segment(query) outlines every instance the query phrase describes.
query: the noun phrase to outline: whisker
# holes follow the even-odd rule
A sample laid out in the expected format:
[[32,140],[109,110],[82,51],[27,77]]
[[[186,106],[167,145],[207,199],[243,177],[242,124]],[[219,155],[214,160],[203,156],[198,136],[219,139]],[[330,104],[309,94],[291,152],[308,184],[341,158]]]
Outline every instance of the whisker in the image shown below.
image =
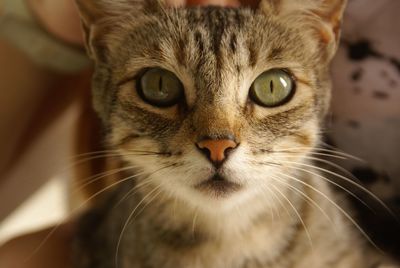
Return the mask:
[[138,191],[147,186],[151,184],[152,180],[151,182],[152,177],[148,176],[140,183],[136,185],[125,194],[114,206],[113,209],[115,209],[120,205],[126,200],[137,193]]
[[[315,176],[324,180],[341,189],[347,193],[352,196],[365,206],[372,211],[374,210],[359,197],[348,189],[341,185],[325,177],[318,173],[310,171],[310,170],[297,167],[289,166],[284,166],[293,169],[302,171]],[[265,163],[268,165],[282,166],[282,165],[278,163],[268,162],[262,162]],[[281,160],[279,161],[283,163],[287,162],[286,163],[289,161],[281,161]],[[295,163],[297,162],[288,162],[292,164]]]
[[127,167],[126,167],[109,170],[96,174],[82,181],[83,183],[84,184],[80,184],[78,180],[74,183],[78,185],[73,185],[73,188],[77,187],[79,187],[75,189],[73,193],[79,192],[87,186],[105,177],[112,175],[128,170],[134,169],[136,167],[131,166]]
[[[351,172],[337,164],[331,161],[323,159],[317,157],[307,156],[302,156],[302,158],[319,162],[326,164],[339,170],[348,175],[353,181],[357,181],[360,183],[362,183],[358,178],[354,176]],[[289,154],[285,156],[287,156],[291,157],[291,155]]]
[[281,175],[293,180],[311,189],[322,196],[345,216],[371,244],[372,245],[377,249],[381,251],[381,250],[372,240],[367,234],[358,224],[346,211],[335,202],[330,199],[327,195],[311,185],[297,178],[287,174],[282,173]]
[[160,187],[159,186],[160,191],[159,191],[152,197],[151,197],[149,201],[145,204],[144,205],[130,221],[132,221],[136,219],[150,204],[152,202],[164,191],[160,189],[162,188]]
[[[312,152],[307,152],[307,154],[319,156],[323,156],[332,158],[344,160],[349,159],[345,157],[333,154],[327,153],[322,153],[316,152],[310,151]],[[285,151],[271,151],[269,152],[276,154],[274,153],[280,154],[278,153],[286,154],[284,153],[291,154],[294,156],[298,156],[299,154],[303,154],[303,152],[299,151],[283,150]],[[303,155],[300,156],[303,157]]]
[[198,215],[198,208],[196,208],[194,213],[195,213],[193,218],[192,227],[192,235],[194,239],[195,237],[195,227]]
[[174,219],[177,219],[177,215],[176,211],[178,199],[177,195],[174,196],[173,211]]
[[302,152],[302,150],[310,150],[313,152],[318,152],[318,153],[322,152],[329,153],[351,159],[361,162],[365,162],[366,161],[362,159],[353,155],[343,152],[335,150],[325,149],[327,148],[322,148],[316,147],[318,148],[312,147],[291,147],[293,148],[288,148],[282,149],[278,151],[270,151],[273,152],[279,152],[292,151],[301,150],[298,152]]
[[[288,210],[287,207],[283,204],[282,200],[278,197],[276,193],[270,189],[270,191],[275,201],[276,200],[277,200],[280,206],[284,208],[288,214],[289,215],[290,215]],[[281,216],[280,212],[281,211],[277,210],[277,213],[280,220],[282,219]]]
[[301,223],[302,224],[308,238],[311,247],[313,250],[313,245],[311,237],[307,227],[303,219],[298,211],[291,201],[278,189],[275,185],[271,185],[275,190],[276,191],[285,199],[292,208],[299,219]]
[[[314,206],[315,207],[324,215],[334,228],[336,227],[332,220],[328,215],[322,208],[320,205],[319,205],[311,198],[305,193],[299,189],[286,182],[277,177],[272,176],[268,178],[270,178],[276,181],[285,185],[302,196],[308,203],[309,204]],[[278,173],[283,174],[283,173],[278,172]]]
[[[264,195],[262,195],[264,199],[267,199],[267,202],[270,203],[271,203],[271,199],[266,197],[268,197],[274,195],[276,196],[274,192],[266,185],[260,184],[260,187],[263,189],[257,188],[256,190],[261,193]],[[270,205],[270,212],[272,219],[273,221],[274,219],[274,214],[275,214],[273,209]],[[261,190],[265,190],[268,191],[269,195],[267,196],[266,196],[264,191]]]
[[[88,203],[96,197],[119,184],[129,180],[135,177],[135,175],[133,175],[118,181],[106,187],[94,194],[72,211],[72,213],[78,211]],[[27,262],[32,259],[34,255],[35,255],[42,249],[44,245],[62,224],[61,222],[52,228],[52,229],[45,237],[37,247],[27,258],[24,262]]]
[[[91,196],[88,198],[82,203],[77,207],[73,209],[74,210],[70,213],[72,214],[78,211],[87,205],[88,203],[101,194],[123,182],[136,178],[138,176],[143,175],[141,174],[135,174],[130,176],[129,176],[109,185]],[[40,243],[37,247],[27,258],[24,262],[27,262],[42,249],[44,245],[62,224],[62,222],[56,224],[52,229]]]
[[[321,144],[327,148],[325,149],[330,148],[332,150],[339,152],[339,153],[351,155],[352,154],[347,153],[338,147],[334,146],[323,141],[320,141]],[[356,157],[353,155],[352,155],[352,156]],[[362,161],[364,161],[363,159]]]
[[117,181],[113,183],[112,184],[105,187],[101,190],[94,194],[92,196],[85,200],[85,201],[80,207],[84,206],[85,205],[89,202],[95,198],[99,195],[116,186],[117,185],[132,179],[140,175],[135,174],[133,175],[132,175]]
[[[350,179],[341,175],[326,169],[313,165],[306,164],[304,163],[300,163],[289,161],[281,161],[291,164],[307,167],[315,169],[320,171],[325,172],[343,180],[349,183],[368,194],[370,196],[376,201],[384,208],[396,219],[397,219],[397,217],[389,207],[378,197],[373,193],[366,188]],[[353,193],[348,190],[344,187],[326,178],[324,179],[328,181],[340,188],[344,190],[360,201],[370,209],[372,210],[368,205]],[[306,169],[303,169],[296,167],[298,170],[302,170],[311,174],[315,175],[318,173],[314,173]]]
[[68,170],[83,163],[98,159],[107,158],[118,158],[126,156],[160,156],[165,155],[163,156],[168,156],[172,155],[169,153],[153,152],[149,152],[141,151],[143,152],[138,152],[124,153],[120,152],[112,153],[107,153],[95,155],[93,156],[80,159],[69,164],[64,170]]
[[[73,156],[72,159],[82,158],[83,157],[96,155],[105,154],[118,154],[122,153],[121,150],[103,150],[99,151],[95,151],[79,154]],[[130,153],[136,153],[161,154],[169,154],[167,153],[160,152],[156,151],[140,150],[128,150],[130,149],[126,150]]]
[[360,162],[364,163],[366,162],[365,160],[361,158],[345,152],[338,150],[332,150],[324,148],[316,148],[315,150],[329,153],[336,154],[340,156]]
[[145,195],[142,199],[136,206],[129,215],[121,231],[121,233],[118,240],[116,249],[115,262],[116,268],[120,267],[119,266],[119,262],[118,258],[122,241],[123,235],[125,232],[128,225],[137,209],[145,202],[145,199],[152,195],[154,192],[158,191],[158,194],[155,195],[157,195],[161,193],[162,191],[161,189],[160,191],[161,185],[160,185],[156,187],[151,191]]
[[70,159],[72,160],[88,156],[91,156],[99,154],[113,153],[117,153],[120,151],[116,150],[100,150],[98,151],[94,151],[78,154],[71,156]]
[[152,176],[160,171],[169,168],[177,166],[175,164],[171,164],[164,167],[158,169],[152,172],[148,175],[146,177],[141,183],[137,185],[127,192],[115,206],[116,207],[117,207],[125,200],[136,193],[142,186],[145,186],[151,183],[151,176]]

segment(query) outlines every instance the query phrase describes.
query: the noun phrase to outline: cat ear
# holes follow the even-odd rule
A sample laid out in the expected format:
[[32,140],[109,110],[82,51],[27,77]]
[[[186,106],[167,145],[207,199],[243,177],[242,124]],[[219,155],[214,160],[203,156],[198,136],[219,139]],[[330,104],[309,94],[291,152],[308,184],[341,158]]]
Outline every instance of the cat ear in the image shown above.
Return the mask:
[[104,34],[111,31],[112,27],[123,25],[123,19],[128,17],[133,18],[159,12],[164,9],[164,0],[75,0],[80,14],[85,37],[85,42],[89,56],[93,59],[99,59],[98,50],[106,49],[105,45]]
[[337,47],[339,40],[342,19],[347,0],[261,0],[259,8],[263,11],[280,16],[284,16],[290,20],[295,21],[298,26],[312,28],[317,35],[316,35],[322,43],[330,48],[330,54],[333,55]]

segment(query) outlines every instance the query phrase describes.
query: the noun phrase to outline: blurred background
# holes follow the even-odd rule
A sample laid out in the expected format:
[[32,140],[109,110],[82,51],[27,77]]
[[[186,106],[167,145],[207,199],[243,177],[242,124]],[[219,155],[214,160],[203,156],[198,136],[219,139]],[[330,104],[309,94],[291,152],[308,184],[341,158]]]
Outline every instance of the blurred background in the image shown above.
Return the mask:
[[[23,153],[16,157],[18,164],[6,173],[6,176],[0,179],[0,244],[19,234],[38,230],[61,221],[66,218],[70,210],[71,186],[73,174],[70,168],[73,154],[76,123],[78,114],[78,105],[72,105],[63,111],[55,121],[50,123],[40,130],[32,128],[32,131],[41,131],[39,135],[26,147],[22,149]],[[28,130],[28,138],[35,135]]]
[[[77,123],[82,115],[80,100],[82,91],[89,91],[88,74],[63,74],[40,67],[11,42],[2,36],[0,30],[0,244],[17,235],[53,225],[68,216],[74,206],[71,198],[72,178],[76,175],[71,167],[76,151]],[[351,162],[344,165],[357,176],[370,179],[367,184],[383,178],[385,183],[378,191],[383,191],[382,196],[393,196],[400,191],[400,20],[400,0],[350,0],[346,14],[341,47],[333,64],[334,87],[332,112],[326,132],[331,136],[331,143],[343,150],[366,160],[369,165],[363,166]],[[30,83],[34,78],[37,82],[34,86]],[[0,7],[7,0],[0,0]]]

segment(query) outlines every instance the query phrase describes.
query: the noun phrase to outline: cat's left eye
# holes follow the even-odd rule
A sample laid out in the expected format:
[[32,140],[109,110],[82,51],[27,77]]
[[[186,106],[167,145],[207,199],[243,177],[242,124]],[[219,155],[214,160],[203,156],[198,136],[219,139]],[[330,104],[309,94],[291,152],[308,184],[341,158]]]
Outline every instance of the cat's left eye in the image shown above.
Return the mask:
[[145,71],[139,78],[137,85],[137,89],[139,94],[144,101],[152,105],[160,107],[169,107],[174,105],[178,103],[182,97],[184,92],[184,89],[182,84],[175,74],[167,70],[160,68],[152,68]]
[[262,106],[267,107],[276,107],[284,104],[289,101],[293,94],[295,90],[295,84],[291,75],[287,71],[280,69],[272,69],[261,74],[253,83],[250,90],[250,97],[253,101]]

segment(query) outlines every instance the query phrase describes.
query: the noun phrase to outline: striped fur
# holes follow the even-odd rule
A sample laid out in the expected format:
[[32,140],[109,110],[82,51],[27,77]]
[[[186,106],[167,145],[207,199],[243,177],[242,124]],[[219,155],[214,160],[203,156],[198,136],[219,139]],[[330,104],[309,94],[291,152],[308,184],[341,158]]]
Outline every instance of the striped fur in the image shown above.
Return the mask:
[[[326,180],[322,179],[315,168],[306,168],[313,151],[319,143],[320,128],[329,105],[330,92],[329,63],[336,49],[341,15],[346,1],[262,0],[259,9],[209,7],[169,9],[160,1],[121,0],[117,1],[105,0],[99,1],[79,0],[87,36],[88,50],[96,65],[93,82],[94,104],[106,130],[106,140],[109,147],[117,151],[126,165],[134,168],[125,175],[136,177],[118,186],[105,203],[100,203],[84,220],[77,243],[76,267],[112,268],[117,267],[212,268],[287,268],[325,267],[344,268],[364,268],[375,263],[365,257],[368,248],[347,217],[335,204],[346,207],[344,199],[331,191]],[[174,72],[185,86],[185,99],[178,105],[168,108],[157,108],[142,101],[135,89],[137,76],[143,69],[157,66]],[[274,108],[262,108],[248,99],[249,88],[256,77],[265,71],[274,68],[290,69],[298,85],[293,99],[285,105]],[[195,143],[204,136],[216,138],[233,136],[240,145],[229,157],[223,167],[223,174],[239,187],[230,192],[199,191],[196,186],[212,174],[212,166],[196,148]]]

